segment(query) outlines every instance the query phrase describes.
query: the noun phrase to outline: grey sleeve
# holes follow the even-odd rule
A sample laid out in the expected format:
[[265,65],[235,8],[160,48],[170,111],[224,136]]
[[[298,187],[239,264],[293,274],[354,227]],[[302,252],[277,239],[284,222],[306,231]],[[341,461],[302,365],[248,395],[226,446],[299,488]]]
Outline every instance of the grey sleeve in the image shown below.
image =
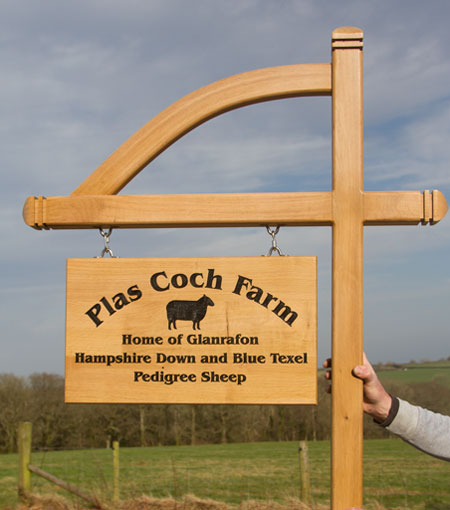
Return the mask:
[[399,405],[398,412],[386,429],[400,437],[407,442],[424,452],[441,459],[450,461],[450,417],[446,416],[412,405],[405,401],[398,399]]

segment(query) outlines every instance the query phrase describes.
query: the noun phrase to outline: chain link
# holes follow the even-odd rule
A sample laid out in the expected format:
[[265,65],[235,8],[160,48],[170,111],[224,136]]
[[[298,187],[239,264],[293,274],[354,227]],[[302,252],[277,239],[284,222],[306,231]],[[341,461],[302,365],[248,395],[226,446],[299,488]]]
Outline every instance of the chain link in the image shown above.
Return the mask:
[[272,238],[272,245],[267,254],[267,256],[271,256],[275,251],[279,256],[284,256],[277,244],[276,236],[280,230],[280,226],[276,226],[275,229],[272,230],[270,226],[266,226],[266,229],[268,233]]
[[98,258],[104,258],[105,254],[108,254],[111,258],[116,258],[116,257],[111,249],[109,244],[110,240],[110,237],[112,233],[112,228],[111,228],[106,232],[101,228],[99,228],[99,231],[104,240],[104,247],[100,255],[101,256],[95,257]]

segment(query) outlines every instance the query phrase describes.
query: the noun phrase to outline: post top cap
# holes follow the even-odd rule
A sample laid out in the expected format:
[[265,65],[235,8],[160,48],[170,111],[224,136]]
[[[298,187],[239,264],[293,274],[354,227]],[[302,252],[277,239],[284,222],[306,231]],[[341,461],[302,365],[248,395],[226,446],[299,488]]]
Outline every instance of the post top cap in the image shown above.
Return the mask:
[[332,39],[348,40],[363,39],[363,32],[360,28],[356,27],[348,26],[344,26],[335,29],[332,33]]

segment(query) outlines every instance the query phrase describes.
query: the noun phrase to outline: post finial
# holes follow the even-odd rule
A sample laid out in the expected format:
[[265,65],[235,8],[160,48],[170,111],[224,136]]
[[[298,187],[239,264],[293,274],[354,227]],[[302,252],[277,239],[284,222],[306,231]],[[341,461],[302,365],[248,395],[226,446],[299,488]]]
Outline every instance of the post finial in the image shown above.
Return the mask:
[[437,190],[432,190],[432,213],[431,224],[434,224],[440,221],[446,214],[449,208],[448,204],[445,197],[441,192]]
[[344,26],[335,29],[332,34],[332,48],[363,48],[363,32],[360,28],[348,26]]

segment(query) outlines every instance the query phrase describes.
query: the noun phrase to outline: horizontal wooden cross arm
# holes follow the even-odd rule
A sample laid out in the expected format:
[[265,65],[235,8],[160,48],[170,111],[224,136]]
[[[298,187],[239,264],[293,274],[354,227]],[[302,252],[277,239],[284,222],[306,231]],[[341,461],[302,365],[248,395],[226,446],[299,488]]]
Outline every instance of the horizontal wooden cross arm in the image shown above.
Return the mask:
[[402,191],[364,192],[364,224],[369,225],[416,224],[421,223],[425,225],[429,223],[432,225],[440,221],[446,214],[448,209],[448,205],[444,195],[438,190],[430,191],[426,189],[423,193],[419,191]]
[[24,220],[28,225],[38,229],[46,228],[59,229],[105,227],[138,228],[177,227],[228,227],[274,225],[286,225],[331,224],[332,214],[332,206],[331,193],[272,193],[149,195],[83,195],[63,197],[28,197],[24,207]]
[[[236,227],[270,225],[301,226],[332,225],[334,221],[333,206],[333,192],[296,192],[290,193],[197,194],[189,195],[84,195],[61,197],[30,197],[26,200],[23,212],[25,223],[36,229],[70,229],[108,227],[123,228],[192,227]],[[435,223],[442,219],[448,208],[445,197],[436,189],[433,193],[414,191],[386,192],[361,192],[364,202],[362,222],[369,225]]]

